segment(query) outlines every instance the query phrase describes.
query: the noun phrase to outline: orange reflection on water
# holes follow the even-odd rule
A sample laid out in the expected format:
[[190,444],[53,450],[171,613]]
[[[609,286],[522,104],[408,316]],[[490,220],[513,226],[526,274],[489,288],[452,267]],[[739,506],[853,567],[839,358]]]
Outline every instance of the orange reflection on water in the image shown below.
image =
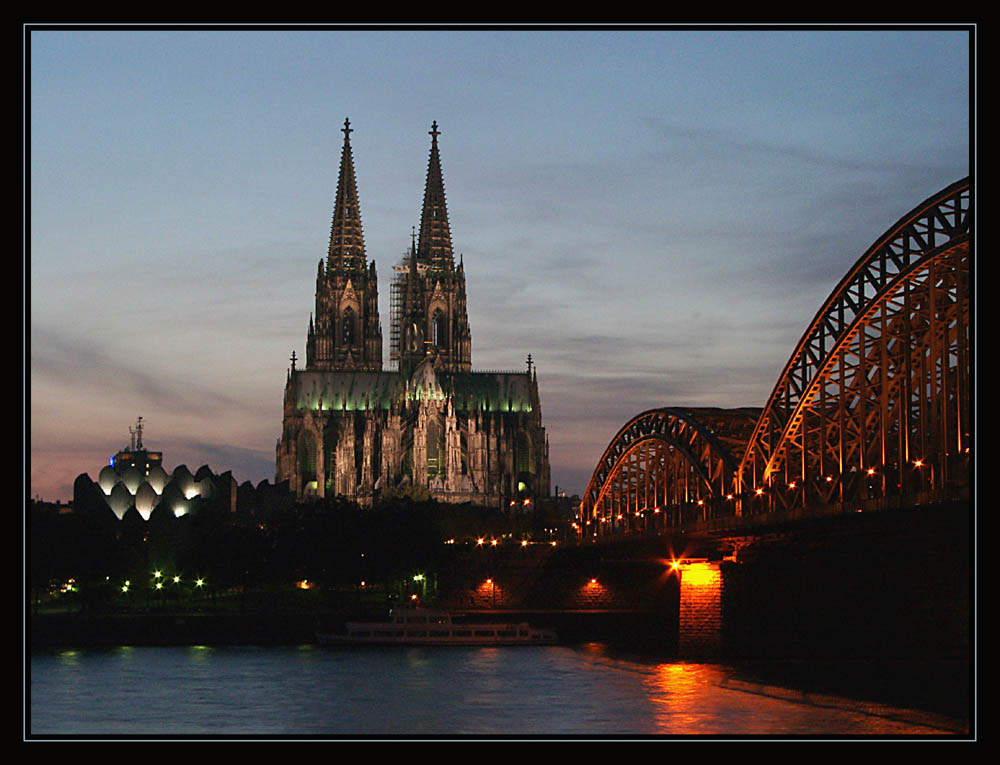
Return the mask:
[[658,732],[678,735],[704,733],[706,729],[706,692],[714,686],[718,686],[723,676],[721,671],[712,665],[688,663],[665,663],[655,666],[649,676],[649,697],[653,704],[653,721]]

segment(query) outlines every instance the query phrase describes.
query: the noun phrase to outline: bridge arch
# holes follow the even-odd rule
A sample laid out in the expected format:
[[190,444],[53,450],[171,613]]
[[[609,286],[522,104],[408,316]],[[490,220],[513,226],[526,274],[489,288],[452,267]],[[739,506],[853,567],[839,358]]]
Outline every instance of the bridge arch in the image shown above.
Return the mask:
[[778,379],[739,464],[737,490],[750,498],[751,513],[825,504],[883,502],[894,495],[947,492],[967,484],[971,427],[969,397],[971,343],[969,332],[969,272],[972,193],[968,177],[938,192],[897,221],[861,256],[828,297],[800,339]]
[[[592,535],[678,524],[691,515],[708,517],[714,505],[738,502],[736,494],[737,461],[716,430],[702,422],[694,411],[671,408],[656,408],[637,414],[621,428],[606,448],[592,475],[581,502],[580,522],[583,535]],[[756,417],[747,410],[737,410],[741,418],[752,426]],[[703,410],[716,415],[727,410]]]
[[[970,181],[967,177],[933,195],[897,221],[853,265],[820,308],[792,352],[763,410],[652,409],[635,416],[615,435],[596,466],[579,508],[583,536],[647,527],[651,519],[661,527],[717,517],[823,507],[878,507],[967,496],[972,430],[969,381],[973,349],[969,323],[971,228],[974,200]],[[742,417],[727,421],[741,423],[723,438],[711,412],[740,412]]]

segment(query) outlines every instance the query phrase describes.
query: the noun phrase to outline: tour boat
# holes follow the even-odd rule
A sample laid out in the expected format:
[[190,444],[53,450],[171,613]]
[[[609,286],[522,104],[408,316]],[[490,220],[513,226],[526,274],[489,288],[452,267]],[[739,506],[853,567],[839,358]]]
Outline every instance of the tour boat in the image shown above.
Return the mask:
[[345,634],[321,633],[317,636],[320,643],[330,645],[443,645],[466,646],[502,646],[549,645],[557,642],[557,634],[552,630],[533,628],[527,623],[498,623],[488,622],[454,623],[449,612],[416,607],[392,609],[387,621],[363,622],[347,622]]

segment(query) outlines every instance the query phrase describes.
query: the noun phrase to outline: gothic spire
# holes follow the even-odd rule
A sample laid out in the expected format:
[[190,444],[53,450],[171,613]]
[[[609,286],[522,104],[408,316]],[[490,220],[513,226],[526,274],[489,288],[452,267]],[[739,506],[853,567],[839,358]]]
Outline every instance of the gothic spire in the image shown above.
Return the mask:
[[345,118],[344,129],[344,141],[341,159],[336,199],[334,207],[327,263],[328,270],[341,268],[351,270],[364,267],[366,263],[365,249],[358,198],[353,157],[349,136],[352,130],[349,126],[349,120]]
[[437,140],[439,132],[435,121],[430,132],[432,139],[421,219],[418,250],[418,259],[433,266],[452,270],[454,267],[452,245],[447,213],[445,194]]

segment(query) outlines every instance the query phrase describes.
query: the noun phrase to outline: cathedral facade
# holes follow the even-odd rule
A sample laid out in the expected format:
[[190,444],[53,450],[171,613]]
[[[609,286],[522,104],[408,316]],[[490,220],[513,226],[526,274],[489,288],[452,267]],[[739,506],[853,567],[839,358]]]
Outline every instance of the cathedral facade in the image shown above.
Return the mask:
[[463,259],[455,265],[438,144],[439,130],[434,122],[419,232],[413,235],[405,257],[396,265],[391,290],[390,366],[383,370],[383,336],[379,317],[378,282],[374,260],[369,262],[365,249],[348,121],[344,121],[344,138],[328,254],[318,265],[314,314],[309,318],[304,369],[297,368],[294,352],[285,385],[282,432],[276,447],[276,476],[297,498],[343,496],[367,506],[380,496],[426,493],[440,501],[502,507],[549,494],[550,478],[547,437],[542,423],[537,377],[529,354],[526,372],[473,372]]

